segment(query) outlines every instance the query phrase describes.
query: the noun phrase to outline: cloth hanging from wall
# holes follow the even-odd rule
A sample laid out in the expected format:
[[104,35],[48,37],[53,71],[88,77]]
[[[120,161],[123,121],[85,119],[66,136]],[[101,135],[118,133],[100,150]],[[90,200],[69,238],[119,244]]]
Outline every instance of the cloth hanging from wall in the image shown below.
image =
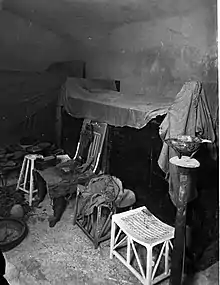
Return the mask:
[[[210,149],[210,154],[214,160],[217,158],[216,139],[212,118],[209,109],[206,96],[201,83],[199,82],[186,82],[179,93],[177,95],[174,102],[168,110],[167,114],[160,126],[160,135],[163,140],[181,135],[199,136],[203,138],[211,140],[214,144],[209,145]],[[169,193],[172,201],[175,206],[178,193],[177,189],[179,189],[179,175],[177,166],[176,166],[168,162],[170,158],[176,155],[176,152],[164,142],[162,148],[158,161],[160,168],[166,173],[166,177],[169,182]],[[195,188],[195,192],[188,193],[188,201],[192,200],[196,197],[197,193]]]

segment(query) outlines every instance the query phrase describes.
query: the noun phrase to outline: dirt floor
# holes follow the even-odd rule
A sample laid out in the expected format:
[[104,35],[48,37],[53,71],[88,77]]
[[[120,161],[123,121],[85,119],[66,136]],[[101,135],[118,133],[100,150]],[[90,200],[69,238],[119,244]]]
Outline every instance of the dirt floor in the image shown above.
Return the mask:
[[[69,205],[64,214],[61,221],[57,223],[54,228],[49,228],[48,223],[48,218],[52,213],[49,198],[42,203],[42,208],[37,208],[30,216],[28,220],[29,234],[20,245],[10,251],[5,253],[7,260],[17,268],[18,275],[18,279],[10,281],[12,285],[61,285],[94,285],[123,285],[142,284],[115,258],[109,259],[109,241],[105,242],[96,250],[92,243],[78,227],[72,225],[73,215],[73,204]],[[205,271],[198,273],[186,284],[196,285],[207,284],[218,285],[218,263]],[[166,280],[160,284],[168,285],[170,280]]]

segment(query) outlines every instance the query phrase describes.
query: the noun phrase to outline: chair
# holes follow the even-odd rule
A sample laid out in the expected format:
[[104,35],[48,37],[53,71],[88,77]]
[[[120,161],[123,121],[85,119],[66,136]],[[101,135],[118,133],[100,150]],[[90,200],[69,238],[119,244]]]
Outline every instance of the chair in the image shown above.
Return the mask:
[[[121,181],[117,178],[109,175],[103,175],[93,179],[91,179],[87,187],[87,188],[81,185],[77,185],[77,193],[74,211],[74,215],[73,224],[77,224],[83,231],[93,243],[96,250],[100,243],[110,239],[111,233],[111,221],[112,215],[119,211],[122,211],[126,209],[131,209],[135,202],[136,202],[136,198],[134,192],[128,189],[123,189]],[[78,214],[78,205],[84,197],[85,202],[86,197],[88,202],[94,205],[93,209],[88,213]],[[99,186],[100,193],[93,191],[93,190],[91,185],[99,179],[105,179],[111,183],[107,184],[103,183],[104,187]],[[115,200],[108,197],[112,195],[105,195],[105,190],[108,189],[106,185],[111,189],[114,185],[115,187],[114,194]],[[86,209],[86,204],[82,204],[80,208]],[[100,204],[96,199],[97,195],[101,200]]]
[[[66,159],[54,167],[51,167],[44,170],[37,170],[38,172],[47,184],[48,192],[51,199],[60,197],[62,196],[71,195],[76,192],[76,188],[78,183],[86,183],[90,178],[95,176],[99,163],[102,149],[107,127],[107,123],[101,123],[84,119],[83,124],[81,130],[79,141],[77,145],[76,151],[73,159],[64,157]],[[86,127],[90,127],[89,131]]]
[[84,119],[81,132],[81,136],[79,142],[78,141],[76,152],[74,157],[73,160],[82,159],[81,154],[83,150],[82,143],[83,145],[83,132],[88,124],[91,124],[92,127],[93,139],[89,147],[86,162],[86,164],[89,164],[92,171],[94,173],[96,172],[99,162],[105,138],[107,127],[107,123],[102,123],[95,121],[91,121],[87,119]]
[[170,261],[169,251],[173,248],[171,241],[174,237],[174,228],[164,223],[158,219],[144,206],[136,209],[127,211],[123,213],[115,214],[112,217],[111,239],[110,250],[110,258],[116,257],[145,285],[151,285],[159,282],[168,277],[169,277],[170,273],[169,265]]

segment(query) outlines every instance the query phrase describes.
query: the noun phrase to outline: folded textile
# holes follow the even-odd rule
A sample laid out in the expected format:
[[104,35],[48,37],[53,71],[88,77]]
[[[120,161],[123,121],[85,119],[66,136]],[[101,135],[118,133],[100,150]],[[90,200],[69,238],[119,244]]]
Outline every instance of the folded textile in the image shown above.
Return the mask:
[[92,179],[91,179],[88,185],[84,187],[81,186],[81,199],[79,200],[78,211],[78,217],[82,215],[90,215],[93,211],[95,206],[96,207],[97,207],[102,204],[108,204],[110,208],[113,206],[113,203],[120,202],[123,196],[123,189],[121,181],[117,178],[110,175],[101,175]]
[[[181,90],[177,95],[174,102],[168,110],[167,114],[160,126],[159,134],[162,140],[175,137],[179,135],[183,135],[198,136],[202,138],[211,140],[214,144],[209,144],[210,150],[210,154],[215,160],[217,156],[217,152],[215,144],[216,139],[213,125],[213,121],[211,116],[204,91],[200,82],[191,81],[193,82],[186,82],[183,86]],[[162,148],[158,161],[158,164],[165,174],[169,182],[169,192],[172,202],[176,205],[177,198],[179,187],[179,175],[177,166],[176,166],[168,162],[170,158],[176,155],[175,150],[170,147],[164,142]],[[192,200],[197,196],[197,192],[195,188],[192,188],[192,192],[187,194],[188,202]]]

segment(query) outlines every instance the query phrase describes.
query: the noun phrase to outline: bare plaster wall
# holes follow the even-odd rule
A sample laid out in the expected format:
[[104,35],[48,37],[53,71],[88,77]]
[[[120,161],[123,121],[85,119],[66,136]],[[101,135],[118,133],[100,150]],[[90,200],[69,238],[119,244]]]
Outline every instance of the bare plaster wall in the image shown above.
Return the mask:
[[91,58],[88,62],[88,75],[99,77],[114,77],[122,81],[122,88],[131,93],[136,92],[143,93],[147,91],[148,86],[155,85],[160,89],[168,85],[172,86],[176,82],[182,82],[192,79],[200,79],[204,81],[216,81],[217,51],[216,40],[215,13],[213,7],[207,7],[201,5],[175,16],[159,17],[149,21],[142,21],[134,23],[125,23],[121,26],[113,30],[101,47],[98,55]]
[[200,79],[204,81],[216,81],[217,67],[217,46],[216,1],[198,0],[136,0],[122,1],[92,0],[88,1],[66,0],[47,0],[4,0],[0,14],[0,67],[9,69],[40,70],[55,62],[78,59],[86,61],[87,67],[86,71],[87,77],[116,79],[121,80],[121,90],[130,93],[146,93],[150,85],[155,87],[159,93],[166,85],[168,90],[174,85],[190,79]]

